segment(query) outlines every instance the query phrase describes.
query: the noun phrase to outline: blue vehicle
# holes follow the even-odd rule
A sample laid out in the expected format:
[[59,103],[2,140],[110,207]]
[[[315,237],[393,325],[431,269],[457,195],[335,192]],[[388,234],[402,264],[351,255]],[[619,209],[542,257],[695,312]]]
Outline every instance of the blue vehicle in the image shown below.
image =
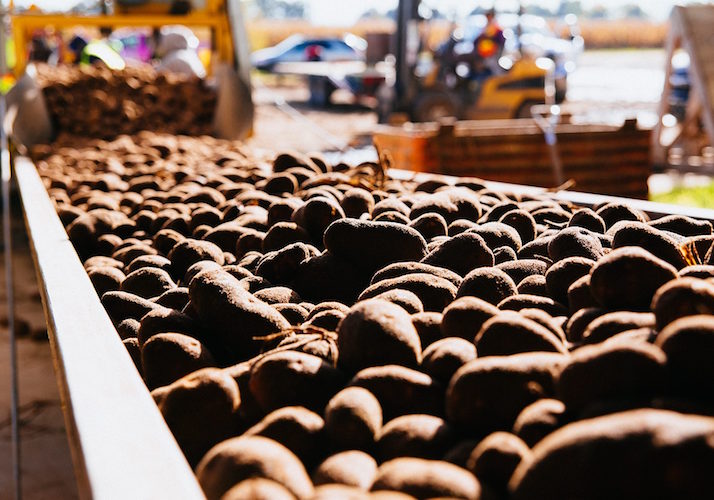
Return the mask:
[[275,66],[280,63],[292,63],[317,61],[324,62],[359,61],[364,61],[367,41],[353,34],[348,34],[341,38],[307,38],[302,35],[292,35],[275,46],[255,51],[250,57],[254,68],[264,71],[272,71]]

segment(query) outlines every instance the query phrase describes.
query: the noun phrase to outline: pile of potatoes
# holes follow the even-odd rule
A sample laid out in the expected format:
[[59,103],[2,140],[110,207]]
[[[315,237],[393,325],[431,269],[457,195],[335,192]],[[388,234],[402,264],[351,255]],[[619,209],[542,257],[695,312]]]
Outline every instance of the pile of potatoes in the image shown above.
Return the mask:
[[714,494],[714,241],[711,224],[679,215],[655,219],[622,203],[583,208],[542,196],[493,191],[478,179],[383,180],[378,164],[331,164],[318,155],[280,154],[266,161],[218,139],[142,134],[109,142],[91,141],[82,147],[37,150],[37,164],[60,217],[107,312],[209,499],[395,499],[711,498]]
[[133,134],[143,130],[196,136],[212,134],[213,128],[213,117],[218,95],[215,90],[207,86],[204,80],[171,73],[157,73],[151,66],[131,67],[116,72],[102,66],[57,66],[39,65],[38,70],[38,83],[43,93],[53,126],[60,135],[108,139],[121,134]]

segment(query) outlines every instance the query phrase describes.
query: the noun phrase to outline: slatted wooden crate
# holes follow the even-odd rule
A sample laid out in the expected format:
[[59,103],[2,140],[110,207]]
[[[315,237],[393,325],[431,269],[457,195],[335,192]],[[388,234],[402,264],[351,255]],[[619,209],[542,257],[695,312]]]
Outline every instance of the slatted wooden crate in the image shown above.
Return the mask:
[[[488,180],[553,188],[555,183],[550,153],[543,133],[532,119],[517,120],[462,121],[453,123],[408,125],[401,127],[379,126],[374,135],[374,143],[381,152],[389,151],[393,160],[393,166],[400,169],[463,176],[474,176]],[[650,131],[637,128],[636,121],[628,121],[621,127],[598,125],[582,125],[564,124],[557,127],[558,151],[563,164],[564,180],[573,179],[577,191],[623,196],[633,198],[646,198],[648,193],[647,180],[651,170],[649,153]]]

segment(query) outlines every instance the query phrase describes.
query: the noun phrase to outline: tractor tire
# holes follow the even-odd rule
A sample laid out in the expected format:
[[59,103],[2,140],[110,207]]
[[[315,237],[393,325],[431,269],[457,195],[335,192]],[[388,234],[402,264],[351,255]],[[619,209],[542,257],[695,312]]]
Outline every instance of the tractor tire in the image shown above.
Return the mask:
[[418,97],[412,113],[413,119],[417,122],[435,122],[448,117],[458,117],[459,106],[457,99],[445,92],[427,92]]

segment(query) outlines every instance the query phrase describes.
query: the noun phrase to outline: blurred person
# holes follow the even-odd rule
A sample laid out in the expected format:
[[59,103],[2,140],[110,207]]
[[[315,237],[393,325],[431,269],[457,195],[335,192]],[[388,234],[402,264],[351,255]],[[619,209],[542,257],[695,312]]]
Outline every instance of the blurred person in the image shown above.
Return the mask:
[[491,8],[485,15],[487,23],[482,32],[474,42],[474,51],[476,74],[476,79],[482,79],[488,76],[495,74],[499,71],[498,61],[505,45],[505,38],[503,30],[495,19],[495,8]]
[[197,53],[199,41],[195,34],[188,28],[184,26],[165,26],[161,28],[159,40],[155,55],[161,59],[157,67],[158,71],[166,71],[201,78],[206,78],[206,70]]

